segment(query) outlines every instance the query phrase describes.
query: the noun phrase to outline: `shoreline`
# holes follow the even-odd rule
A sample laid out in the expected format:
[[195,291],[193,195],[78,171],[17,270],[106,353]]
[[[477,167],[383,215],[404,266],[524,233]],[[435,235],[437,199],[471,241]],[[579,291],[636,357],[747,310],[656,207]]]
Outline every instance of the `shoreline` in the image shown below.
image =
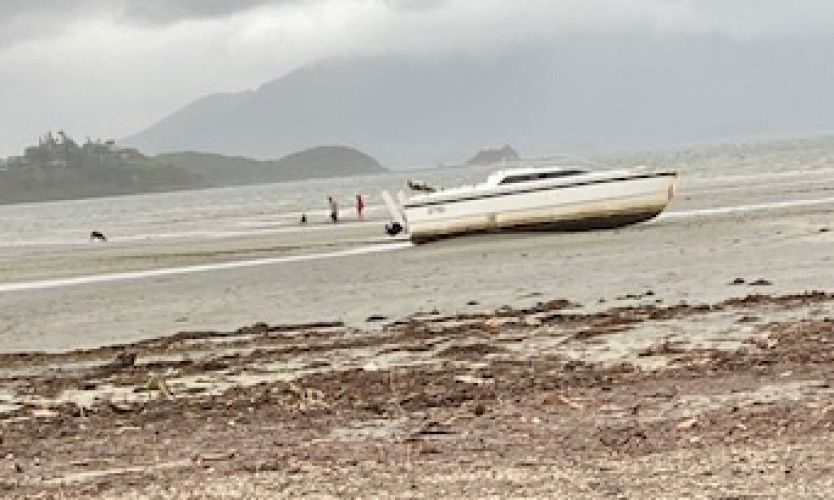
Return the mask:
[[[56,276],[46,275],[44,279],[36,279],[11,281],[7,278],[0,282],[0,293],[31,289],[56,288],[66,281],[66,285],[92,283],[206,271],[336,257],[353,254],[351,247],[364,243],[375,243],[367,248],[372,253],[372,247],[390,245],[398,247],[407,241],[401,237],[372,236],[369,228],[381,226],[382,219],[360,221],[351,221],[334,225],[328,223],[288,226],[272,230],[258,230],[218,233],[199,242],[190,242],[186,235],[159,235],[152,237],[115,239],[108,242],[109,247],[92,248],[95,257],[136,251],[127,245],[135,242],[146,246],[145,264],[135,263],[136,269],[127,269],[99,274]],[[808,209],[823,205],[834,205],[834,197],[828,198],[785,200],[767,203],[715,207],[698,209],[665,211],[642,224],[656,224],[680,219],[718,217],[783,209]],[[349,232],[348,236],[301,244],[277,246],[269,240],[274,236],[289,233],[318,232]],[[59,252],[82,251],[90,252],[90,242],[70,245],[66,244],[36,245],[42,249]],[[252,259],[251,255],[311,249],[336,247],[334,252],[311,253]],[[167,257],[175,265],[178,256],[193,264],[183,266],[160,266]],[[176,247],[189,243],[197,248],[177,252]],[[222,250],[226,244],[234,245],[234,249]],[[226,256],[237,257],[233,260],[220,260]],[[137,261],[140,256],[129,256]],[[157,243],[158,248],[148,247]],[[207,248],[200,251],[200,245]],[[18,245],[6,245],[13,248]],[[248,242],[251,248],[246,248]]]
[[298,262],[305,262],[398,250],[412,246],[410,242],[393,240],[389,242],[370,245],[349,247],[344,249],[318,253],[269,257],[247,260],[222,261],[209,264],[201,264],[178,267],[167,267],[82,276],[76,276],[36,281],[0,283],[0,294],[14,292],[60,288],[68,286],[74,286],[119,281],[145,279],[163,276],[179,275],[210,271],[233,269]]

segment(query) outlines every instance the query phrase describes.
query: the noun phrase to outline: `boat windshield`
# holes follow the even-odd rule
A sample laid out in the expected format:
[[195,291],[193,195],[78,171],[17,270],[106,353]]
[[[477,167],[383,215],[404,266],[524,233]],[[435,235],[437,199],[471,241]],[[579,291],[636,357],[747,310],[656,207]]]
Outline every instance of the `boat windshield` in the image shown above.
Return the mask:
[[587,171],[576,169],[566,169],[564,170],[559,170],[509,175],[502,179],[498,184],[508,184],[558,178],[577,175],[585,173]]

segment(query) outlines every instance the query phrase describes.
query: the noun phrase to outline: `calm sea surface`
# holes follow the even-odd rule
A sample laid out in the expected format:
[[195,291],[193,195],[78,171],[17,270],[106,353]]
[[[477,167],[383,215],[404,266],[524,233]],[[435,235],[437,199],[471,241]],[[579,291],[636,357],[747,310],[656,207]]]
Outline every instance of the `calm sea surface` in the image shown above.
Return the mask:
[[480,181],[495,167],[467,167],[423,170],[335,179],[326,179],[166,193],[134,195],[78,200],[6,205],[0,205],[0,246],[17,246],[67,244],[87,244],[90,230],[103,231],[112,241],[163,238],[208,238],[228,235],[249,234],[297,226],[301,213],[307,214],[311,224],[324,223],[327,219],[327,196],[334,196],[339,203],[341,213],[347,219],[355,217],[355,195],[360,192],[365,196],[368,217],[382,217],[383,211],[380,190],[402,190],[409,177],[443,185],[453,185]]
[[[413,170],[375,175],[189,191],[12,205],[0,205],[0,247],[61,244],[87,244],[90,230],[99,230],[115,241],[169,238],[205,238],[273,232],[296,226],[301,213],[306,213],[312,225],[327,221],[327,197],[332,195],[338,200],[343,216],[349,220],[355,215],[355,194],[362,193],[366,198],[368,218],[382,218],[384,213],[379,192],[384,189],[395,191],[403,189],[408,178],[418,179],[442,186],[477,183],[497,167],[466,167]],[[778,177],[800,175],[802,170],[789,172],[768,172],[766,167],[716,172],[692,168],[681,180],[690,189],[699,190],[759,182],[778,182]]]

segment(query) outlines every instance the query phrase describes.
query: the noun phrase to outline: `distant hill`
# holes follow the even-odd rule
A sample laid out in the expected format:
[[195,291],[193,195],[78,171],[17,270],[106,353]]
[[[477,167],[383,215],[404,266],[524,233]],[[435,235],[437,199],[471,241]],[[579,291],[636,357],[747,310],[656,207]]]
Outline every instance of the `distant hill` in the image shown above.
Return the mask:
[[38,144],[26,148],[22,155],[9,157],[0,173],[0,203],[11,203],[83,198],[187,189],[203,187],[200,176],[155,158],[146,156],[135,149],[118,147],[113,140],[77,143],[61,131],[55,137],[51,132],[39,139]]
[[472,54],[342,58],[319,61],[250,90],[201,97],[124,141],[147,152],[204,151],[266,159],[320,144],[351,144],[391,167],[458,163],[486,145],[510,143],[528,157],[683,146],[688,144],[823,132],[834,128],[834,99],[824,99],[834,84],[834,68],[815,46],[800,39],[771,43],[763,39],[746,43],[720,36],[667,38],[615,37],[602,39],[564,36],[555,44],[503,48]]
[[488,165],[505,161],[515,161],[520,159],[518,154],[510,145],[505,145],[504,147],[496,149],[485,149],[480,151],[466,162],[467,165]]
[[0,164],[0,204],[43,201],[183,190],[234,185],[253,184],[328,177],[336,177],[385,172],[376,160],[357,150],[342,146],[322,146],[291,154],[278,160],[262,161],[241,157],[230,157],[217,154],[189,152],[147,156],[136,149],[119,147],[112,141],[87,142],[82,146],[60,132],[56,138],[49,134],[40,139],[38,145],[27,147],[23,155],[12,157]]
[[355,149],[343,146],[321,146],[291,154],[277,160],[258,160],[237,156],[227,156],[211,153],[187,152],[160,154],[157,158],[201,177],[204,183],[213,186],[236,185],[276,182],[316,178],[337,177],[385,172],[385,170],[375,159]]
[[99,165],[76,168],[57,167],[28,167],[24,169],[8,169],[0,172],[0,204],[88,198],[154,192],[163,192],[192,189],[205,187],[199,177],[179,168],[159,162],[151,158],[114,165]]

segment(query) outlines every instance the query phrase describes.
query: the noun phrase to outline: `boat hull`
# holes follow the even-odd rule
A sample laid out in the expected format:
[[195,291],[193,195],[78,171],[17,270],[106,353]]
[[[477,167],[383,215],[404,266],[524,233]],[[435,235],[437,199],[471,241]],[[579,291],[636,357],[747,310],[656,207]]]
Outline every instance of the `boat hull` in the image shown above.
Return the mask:
[[673,197],[675,177],[672,173],[574,185],[558,185],[515,192],[486,193],[463,199],[404,207],[411,240],[420,243],[447,237],[488,232],[519,231],[578,231],[616,228],[650,220],[663,211]]

